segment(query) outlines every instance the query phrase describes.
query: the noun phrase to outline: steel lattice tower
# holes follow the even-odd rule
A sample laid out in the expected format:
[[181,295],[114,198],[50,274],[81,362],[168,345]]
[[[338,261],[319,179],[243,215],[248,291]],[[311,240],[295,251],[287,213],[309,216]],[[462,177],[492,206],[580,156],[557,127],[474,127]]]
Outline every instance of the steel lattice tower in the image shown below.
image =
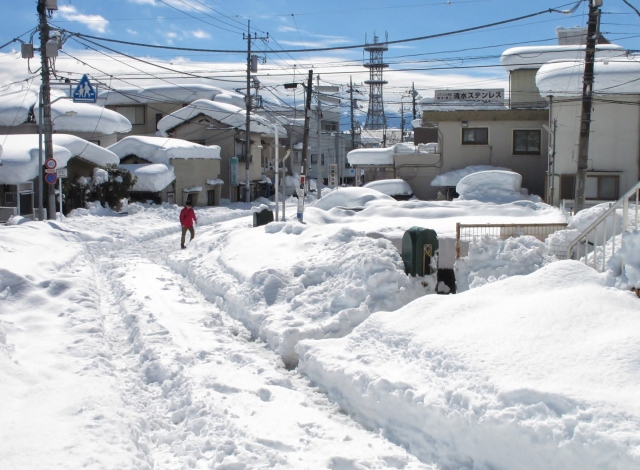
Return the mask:
[[370,61],[363,66],[370,70],[370,78],[363,83],[370,85],[369,102],[366,121],[364,128],[372,130],[384,129],[386,126],[386,121],[383,103],[383,85],[389,83],[383,79],[383,70],[389,66],[383,62],[383,53],[388,50],[387,42],[388,38],[385,32],[385,43],[378,42],[378,36],[374,34],[373,43],[368,43],[365,38],[365,46],[364,50],[370,53]]

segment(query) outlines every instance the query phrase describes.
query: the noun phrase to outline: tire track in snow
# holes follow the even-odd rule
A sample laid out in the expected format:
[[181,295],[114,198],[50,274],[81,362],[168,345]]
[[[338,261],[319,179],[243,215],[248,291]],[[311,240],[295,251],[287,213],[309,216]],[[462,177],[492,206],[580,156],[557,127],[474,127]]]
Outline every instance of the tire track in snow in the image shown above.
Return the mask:
[[[363,465],[369,468],[423,468],[415,458],[378,435],[367,432],[345,415],[323,395],[308,385],[308,381],[294,371],[286,371],[277,355],[262,344],[252,342],[246,329],[204,298],[201,292],[180,273],[172,271],[167,264],[167,252],[177,243],[173,235],[118,250],[116,258],[111,250],[99,254],[100,280],[111,293],[104,296],[111,306],[107,326],[115,356],[120,357],[116,369],[123,387],[123,398],[139,418],[133,426],[137,441],[154,468],[173,468],[227,465],[231,468],[279,467],[284,468],[358,468]],[[291,413],[286,416],[281,415],[287,407]]]

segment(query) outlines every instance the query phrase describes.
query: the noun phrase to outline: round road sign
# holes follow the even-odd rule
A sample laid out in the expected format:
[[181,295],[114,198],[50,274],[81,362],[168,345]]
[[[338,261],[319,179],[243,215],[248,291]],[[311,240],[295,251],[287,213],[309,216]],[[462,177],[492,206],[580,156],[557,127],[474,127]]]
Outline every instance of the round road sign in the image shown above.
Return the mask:
[[54,173],[47,173],[45,176],[45,181],[50,184],[55,184],[57,180],[57,175]]
[[57,162],[52,158],[47,158],[45,162],[45,167],[48,169],[55,169],[57,165]]

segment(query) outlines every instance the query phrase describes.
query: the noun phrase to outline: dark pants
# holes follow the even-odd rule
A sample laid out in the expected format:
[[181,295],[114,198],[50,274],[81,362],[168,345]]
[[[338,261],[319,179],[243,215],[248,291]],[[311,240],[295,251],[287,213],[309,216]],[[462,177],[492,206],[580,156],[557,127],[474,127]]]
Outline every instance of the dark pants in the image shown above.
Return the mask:
[[187,231],[189,231],[190,235],[190,241],[194,238],[195,234],[194,228],[193,226],[189,227],[182,226],[181,247],[185,247],[185,240]]

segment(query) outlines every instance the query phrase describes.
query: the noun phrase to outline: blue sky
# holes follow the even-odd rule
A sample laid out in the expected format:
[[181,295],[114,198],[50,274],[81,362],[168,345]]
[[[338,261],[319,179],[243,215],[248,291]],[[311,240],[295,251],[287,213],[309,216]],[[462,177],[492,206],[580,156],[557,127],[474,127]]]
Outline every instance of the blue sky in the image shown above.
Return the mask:
[[[368,71],[361,65],[367,57],[361,48],[315,52],[306,50],[312,48],[335,48],[372,42],[374,34],[393,41],[444,33],[501,21],[552,9],[569,9],[576,3],[560,0],[450,0],[376,0],[348,2],[333,0],[324,1],[240,0],[235,2],[206,0],[58,0],[59,10],[52,15],[51,24],[69,31],[101,37],[161,46],[246,51],[247,41],[243,38],[250,20],[252,34],[262,37],[269,33],[269,42],[255,41],[253,50],[268,51],[265,64],[260,67],[260,79],[274,87],[295,80],[300,82],[310,68],[319,73],[323,84],[347,85],[351,78],[357,85],[368,78]],[[506,48],[517,45],[556,43],[555,30],[557,26],[585,26],[588,8],[584,1],[573,14],[546,13],[516,22],[441,38],[391,44],[384,57],[390,66],[386,72],[385,103],[399,103],[413,82],[422,96],[431,96],[435,89],[447,87],[470,88],[507,86],[507,73],[499,66],[499,56]],[[216,85],[231,89],[243,86],[246,54],[206,53],[144,48],[114,43],[100,43],[117,51],[171,67],[178,64],[191,66],[190,72],[206,70],[219,81]],[[604,0],[601,30],[608,39],[629,49],[640,49],[640,16],[622,0]],[[68,74],[92,73],[99,79],[106,66],[99,46],[70,37],[59,60],[61,69],[65,60],[72,60],[83,67],[68,67]],[[0,32],[0,45],[17,37],[27,41],[37,22],[36,0],[23,1],[12,3],[10,16],[4,15]],[[194,77],[180,78],[165,69],[150,70],[150,65],[119,56],[120,67],[114,74],[127,77],[130,83],[150,83],[149,77],[140,77],[145,72],[177,83]],[[26,61],[16,61],[15,66],[27,73]],[[3,54],[20,48],[14,44],[1,49]],[[629,0],[631,4],[640,8],[640,0]],[[299,52],[277,52],[294,49]]]

